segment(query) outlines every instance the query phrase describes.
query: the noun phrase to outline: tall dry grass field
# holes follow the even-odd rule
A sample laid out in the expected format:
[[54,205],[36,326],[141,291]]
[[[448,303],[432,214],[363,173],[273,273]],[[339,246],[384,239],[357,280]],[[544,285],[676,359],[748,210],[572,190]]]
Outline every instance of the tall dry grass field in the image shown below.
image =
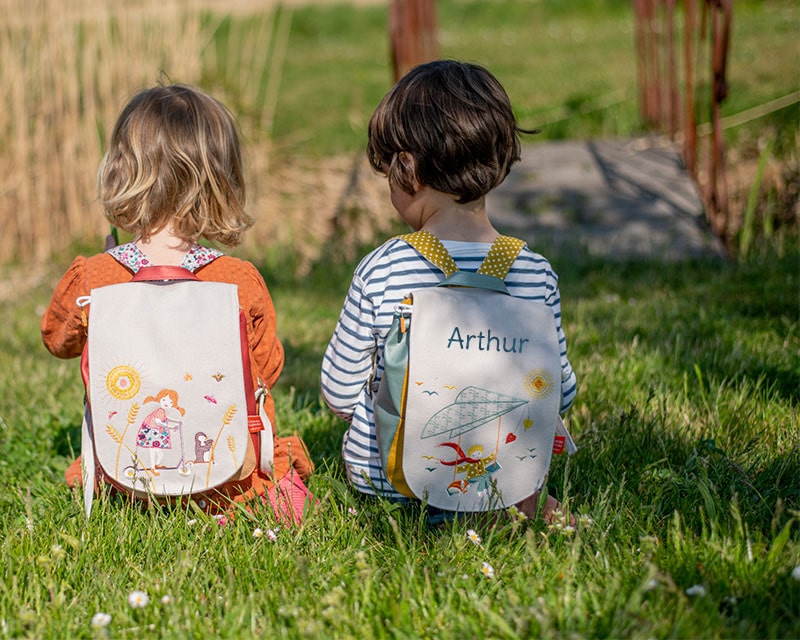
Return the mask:
[[[228,62],[233,52],[213,46],[214,34],[222,19],[213,19],[203,4],[176,0],[143,0],[122,3],[111,0],[3,0],[4,23],[0,29],[0,85],[4,94],[0,118],[0,265],[15,261],[42,261],[77,238],[89,238],[108,232],[95,199],[95,177],[107,136],[122,105],[133,92],[155,84],[165,73],[164,80],[198,85],[201,80],[201,68],[235,68]],[[240,61],[230,79],[236,86],[236,105],[248,100],[247,110],[259,109],[259,117],[250,119],[242,129],[248,143],[249,173],[264,174],[268,160],[269,130],[276,92],[267,76],[279,77],[279,56],[265,54],[259,59]],[[254,27],[230,39],[253,56],[272,51],[273,12],[260,5]],[[224,87],[214,94],[227,103]],[[257,188],[249,194],[258,200]],[[250,179],[248,184],[258,186],[259,181]]]

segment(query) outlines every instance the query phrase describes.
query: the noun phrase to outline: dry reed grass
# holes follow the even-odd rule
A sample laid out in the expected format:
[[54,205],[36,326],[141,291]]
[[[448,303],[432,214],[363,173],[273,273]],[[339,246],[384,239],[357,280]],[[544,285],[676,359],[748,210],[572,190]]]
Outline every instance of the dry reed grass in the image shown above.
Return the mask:
[[[109,130],[123,103],[133,92],[156,83],[165,73],[168,81],[200,85],[201,66],[224,79],[225,86],[205,87],[235,111],[249,114],[246,119],[239,118],[245,141],[249,208],[259,223],[247,244],[286,240],[305,228],[309,246],[319,244],[323,235],[313,217],[302,215],[294,224],[277,226],[276,217],[285,223],[285,216],[265,215],[274,209],[269,169],[271,131],[291,21],[292,10],[274,11],[269,3],[236,3],[236,14],[251,10],[256,24],[245,29],[241,21],[231,21],[228,51],[219,51],[214,45],[214,32],[230,10],[217,1],[149,0],[122,3],[111,0],[4,0],[5,23],[0,29],[0,86],[4,88],[4,109],[0,110],[0,265],[16,262],[44,262],[78,238],[94,239],[108,232],[95,198],[95,176]],[[310,187],[325,190],[324,185],[284,176],[283,184],[295,182],[300,193]],[[203,12],[221,10],[216,20],[201,19]]]

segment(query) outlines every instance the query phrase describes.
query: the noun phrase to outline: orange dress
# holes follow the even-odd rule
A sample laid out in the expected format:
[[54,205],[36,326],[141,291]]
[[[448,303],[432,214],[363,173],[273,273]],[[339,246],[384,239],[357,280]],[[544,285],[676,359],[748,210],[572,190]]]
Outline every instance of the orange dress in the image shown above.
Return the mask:
[[[250,350],[251,365],[255,389],[260,381],[269,389],[274,388],[284,365],[284,349],[276,334],[276,315],[272,300],[262,276],[250,262],[222,255],[212,261],[196,269],[194,274],[201,280],[237,284],[240,307],[247,318],[247,337]],[[41,322],[42,339],[47,349],[54,355],[61,358],[80,357],[87,339],[81,311],[76,302],[79,297],[91,295],[91,289],[129,281],[134,273],[107,252],[89,257],[80,256],[76,258],[58,284]],[[292,466],[305,480],[313,468],[303,443],[296,437],[281,438],[275,435],[275,481],[279,480]],[[66,479],[70,486],[81,483],[80,458],[67,468]],[[270,393],[265,401],[265,410],[275,429],[275,411],[273,398]],[[270,479],[256,478],[254,473],[252,490],[256,493],[263,493],[261,483]]]

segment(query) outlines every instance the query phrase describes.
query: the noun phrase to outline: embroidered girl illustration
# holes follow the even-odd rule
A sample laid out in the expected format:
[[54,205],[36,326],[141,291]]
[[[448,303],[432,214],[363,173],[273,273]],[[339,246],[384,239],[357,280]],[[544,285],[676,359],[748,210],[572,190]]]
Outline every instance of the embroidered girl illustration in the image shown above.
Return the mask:
[[185,414],[185,409],[179,406],[178,395],[176,391],[169,389],[163,389],[155,396],[149,396],[144,399],[143,403],[156,402],[160,405],[148,414],[142,422],[137,433],[136,447],[150,449],[150,470],[154,476],[160,475],[157,469],[162,468],[161,462],[164,456],[164,451],[172,448],[172,432],[181,428],[183,423],[182,418]]

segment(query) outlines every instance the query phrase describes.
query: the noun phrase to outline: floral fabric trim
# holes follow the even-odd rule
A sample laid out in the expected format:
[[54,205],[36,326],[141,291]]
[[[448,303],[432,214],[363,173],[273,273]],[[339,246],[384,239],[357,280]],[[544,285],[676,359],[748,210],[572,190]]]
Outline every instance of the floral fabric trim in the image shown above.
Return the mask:
[[[139,248],[135,243],[131,242],[110,249],[107,253],[135,274],[143,267],[153,266],[151,261]],[[215,249],[196,244],[183,257],[180,266],[194,272],[224,254]]]

